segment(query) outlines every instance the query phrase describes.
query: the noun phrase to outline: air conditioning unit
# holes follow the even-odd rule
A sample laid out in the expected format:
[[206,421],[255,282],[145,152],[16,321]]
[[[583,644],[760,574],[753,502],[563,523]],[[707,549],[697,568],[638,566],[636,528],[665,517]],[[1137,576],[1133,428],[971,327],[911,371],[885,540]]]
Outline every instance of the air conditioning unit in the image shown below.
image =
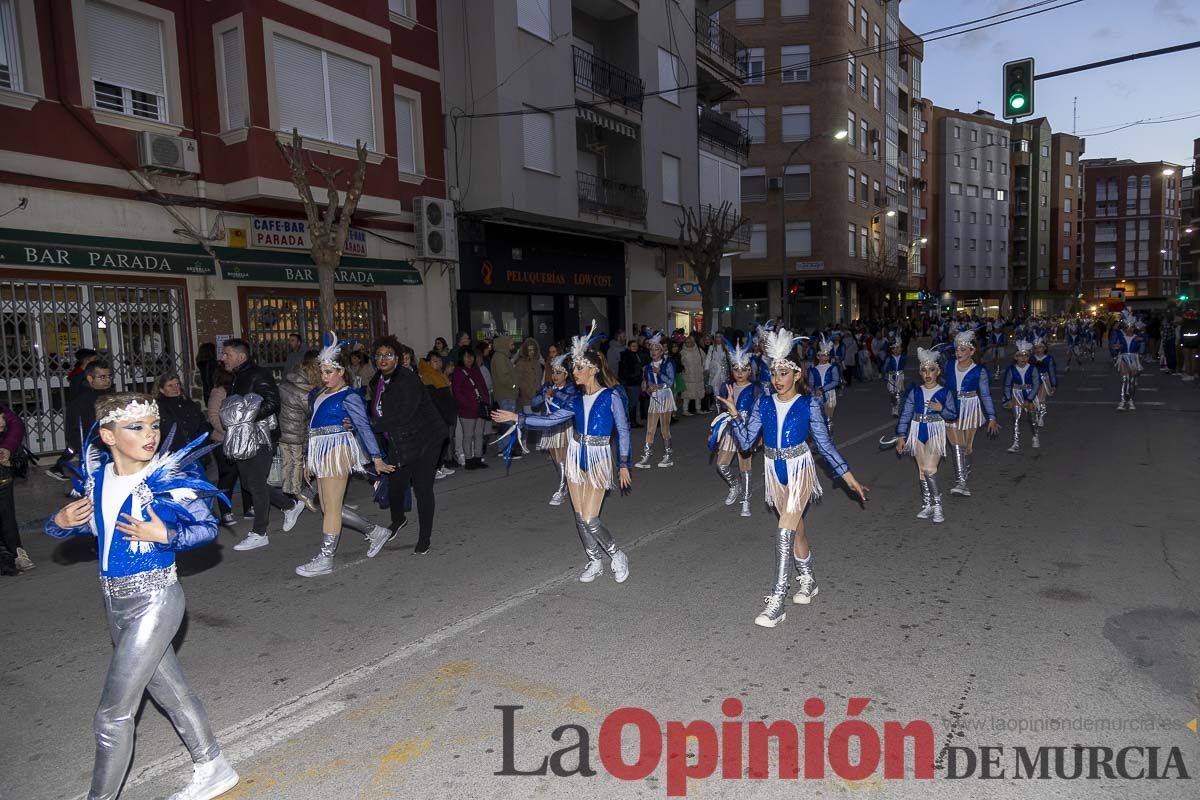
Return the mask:
[[783,190],[783,177],[768,177],[768,190]]
[[441,198],[417,197],[414,201],[415,233],[415,256],[421,259],[458,261],[458,239],[454,208],[451,202]]
[[165,135],[142,131],[137,137],[139,167],[150,169],[192,174],[199,173],[199,154],[196,140],[188,138]]

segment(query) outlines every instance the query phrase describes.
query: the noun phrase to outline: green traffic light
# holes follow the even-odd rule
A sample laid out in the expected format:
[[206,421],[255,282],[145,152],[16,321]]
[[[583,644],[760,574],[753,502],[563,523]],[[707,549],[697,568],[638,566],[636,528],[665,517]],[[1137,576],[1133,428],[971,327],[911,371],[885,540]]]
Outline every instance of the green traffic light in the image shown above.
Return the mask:
[[1025,107],[1026,103],[1026,99],[1024,95],[1017,93],[1009,97],[1009,107],[1015,111],[1019,111]]

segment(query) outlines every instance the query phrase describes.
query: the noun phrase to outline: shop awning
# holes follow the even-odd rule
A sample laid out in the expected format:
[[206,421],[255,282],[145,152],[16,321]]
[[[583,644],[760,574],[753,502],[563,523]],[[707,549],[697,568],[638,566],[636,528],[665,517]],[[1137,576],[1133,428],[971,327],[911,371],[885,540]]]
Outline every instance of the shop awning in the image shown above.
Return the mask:
[[638,136],[637,127],[631,124],[610,116],[603,114],[584,106],[577,106],[577,117],[605,129],[632,139],[637,140]]
[[208,275],[215,273],[214,261],[199,245],[141,240],[87,236],[50,232],[0,228],[0,265],[11,267],[19,266],[44,267],[80,271],[94,270],[177,276]]
[[[214,249],[221,264],[221,276],[228,280],[306,284],[316,284],[318,280],[317,269],[306,253],[221,247]],[[407,261],[344,256],[334,278],[337,284],[362,286],[385,285],[419,285],[423,283],[421,273]]]

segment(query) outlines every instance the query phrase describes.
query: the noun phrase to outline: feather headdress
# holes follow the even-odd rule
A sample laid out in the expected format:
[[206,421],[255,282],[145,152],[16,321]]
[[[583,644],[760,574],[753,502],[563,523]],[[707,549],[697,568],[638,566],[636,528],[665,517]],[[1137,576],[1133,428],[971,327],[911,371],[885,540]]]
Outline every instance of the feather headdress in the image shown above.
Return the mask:
[[955,347],[962,346],[966,346],[975,347],[976,331],[973,327],[956,333],[954,339],[954,343]]
[[789,358],[793,348],[798,342],[806,341],[808,337],[794,337],[790,331],[782,328],[778,330],[767,330],[761,333],[759,338],[764,355],[770,360],[772,370],[779,367],[787,368],[796,371],[800,371],[801,367]]
[[343,345],[339,342],[336,333],[330,331],[325,336],[323,349],[319,352],[318,359],[321,364],[332,366],[341,366],[337,360],[340,350]]
[[832,340],[825,337],[823,333],[820,336],[820,343],[817,349],[818,354],[830,355],[834,344]]
[[744,343],[740,338],[736,347],[728,338],[722,337],[730,358],[730,364],[732,368],[747,369],[750,367],[751,359],[750,347],[749,343]]
[[656,346],[664,347],[663,340],[664,332],[661,330],[651,333],[647,332],[647,347]]
[[1138,320],[1131,310],[1127,308],[1121,310],[1121,325],[1135,327],[1138,325]]
[[553,358],[551,362],[552,371],[557,371],[565,373],[568,372],[566,362],[568,355],[564,353]]
[[1033,342],[1027,339],[1018,339],[1016,342],[1016,351],[1018,352],[1031,353],[1033,348]]
[[576,335],[572,339],[570,353],[574,365],[599,369],[598,365],[587,358],[587,352],[590,346],[602,337],[596,333],[596,322],[593,318],[589,331],[585,334]]
[[926,349],[918,346],[917,353],[918,361],[923,364],[931,363],[936,364],[940,364],[941,358],[941,354],[940,350],[936,348],[932,349]]

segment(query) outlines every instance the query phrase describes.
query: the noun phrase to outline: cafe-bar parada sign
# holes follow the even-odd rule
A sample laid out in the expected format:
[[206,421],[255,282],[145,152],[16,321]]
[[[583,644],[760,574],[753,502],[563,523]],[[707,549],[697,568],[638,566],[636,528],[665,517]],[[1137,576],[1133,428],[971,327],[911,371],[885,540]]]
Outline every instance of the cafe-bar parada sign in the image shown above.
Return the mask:
[[[311,245],[306,221],[300,219],[265,217],[252,217],[250,244],[255,248],[310,251]],[[366,233],[360,229],[350,228],[344,250],[346,256],[367,256]]]

